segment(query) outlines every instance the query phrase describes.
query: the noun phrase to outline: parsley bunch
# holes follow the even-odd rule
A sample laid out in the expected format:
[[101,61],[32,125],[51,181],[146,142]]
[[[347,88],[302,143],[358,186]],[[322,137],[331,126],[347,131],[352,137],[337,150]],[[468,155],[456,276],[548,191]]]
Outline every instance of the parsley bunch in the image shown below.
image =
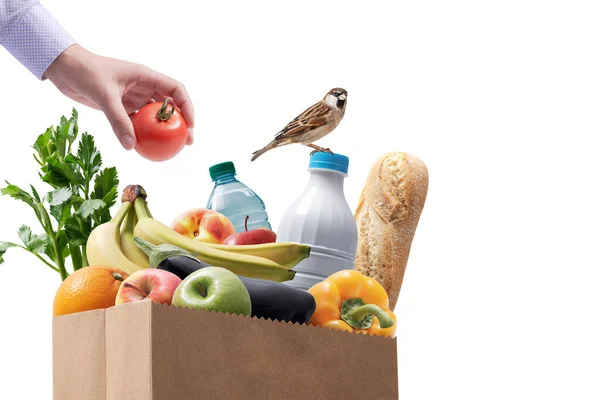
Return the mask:
[[49,267],[58,272],[63,280],[69,275],[65,265],[66,260],[70,255],[74,271],[87,266],[86,247],[87,240],[92,230],[97,226],[110,220],[110,207],[115,204],[117,196],[118,176],[116,168],[112,167],[102,169],[102,157],[95,145],[93,136],[87,133],[82,134],[75,153],[73,148],[78,137],[78,112],[73,108],[71,118],[62,117],[58,126],[49,128],[37,138],[33,146],[35,159],[40,166],[39,178],[53,189],[42,197],[32,184],[28,192],[6,181],[7,186],[1,189],[1,193],[24,202],[32,208],[43,230],[41,234],[34,234],[29,226],[22,225],[17,232],[22,244],[0,241],[0,265],[3,261],[4,254],[10,247],[19,247],[31,253]]

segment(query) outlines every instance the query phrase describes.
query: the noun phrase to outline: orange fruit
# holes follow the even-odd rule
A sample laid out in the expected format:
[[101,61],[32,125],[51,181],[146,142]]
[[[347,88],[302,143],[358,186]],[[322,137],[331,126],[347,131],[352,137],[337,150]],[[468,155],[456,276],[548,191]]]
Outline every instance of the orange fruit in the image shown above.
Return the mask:
[[85,267],[76,271],[64,280],[58,289],[54,299],[53,311],[53,315],[56,316],[91,310],[107,308],[115,305],[115,301],[118,290],[123,281],[128,277],[128,274],[116,268],[96,266]]

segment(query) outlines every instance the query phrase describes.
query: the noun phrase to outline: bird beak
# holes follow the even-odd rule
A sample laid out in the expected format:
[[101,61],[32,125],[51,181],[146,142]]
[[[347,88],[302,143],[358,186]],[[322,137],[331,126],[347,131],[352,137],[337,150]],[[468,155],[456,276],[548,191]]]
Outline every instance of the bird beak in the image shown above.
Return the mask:
[[339,97],[340,100],[345,101],[346,101],[347,96],[345,95],[347,94],[341,94]]

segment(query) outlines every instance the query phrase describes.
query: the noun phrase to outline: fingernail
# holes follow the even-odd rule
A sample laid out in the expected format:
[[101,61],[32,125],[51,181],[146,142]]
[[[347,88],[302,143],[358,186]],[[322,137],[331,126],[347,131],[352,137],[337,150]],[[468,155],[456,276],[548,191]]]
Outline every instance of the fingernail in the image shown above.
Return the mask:
[[127,150],[131,150],[134,148],[135,144],[135,143],[134,139],[130,136],[125,136],[121,139],[121,143],[123,147]]
[[187,143],[188,145],[192,145],[194,141],[194,133],[193,129],[188,129],[188,139]]

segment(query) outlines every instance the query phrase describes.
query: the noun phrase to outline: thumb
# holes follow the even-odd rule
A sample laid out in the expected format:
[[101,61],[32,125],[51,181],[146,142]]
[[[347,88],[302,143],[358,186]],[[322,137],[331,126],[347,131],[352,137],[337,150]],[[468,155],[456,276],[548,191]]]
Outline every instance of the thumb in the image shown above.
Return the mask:
[[101,110],[104,112],[114,132],[121,144],[126,150],[130,150],[134,148],[136,144],[136,137],[134,131],[132,122],[123,105],[120,96],[116,95],[108,95],[100,105]]

